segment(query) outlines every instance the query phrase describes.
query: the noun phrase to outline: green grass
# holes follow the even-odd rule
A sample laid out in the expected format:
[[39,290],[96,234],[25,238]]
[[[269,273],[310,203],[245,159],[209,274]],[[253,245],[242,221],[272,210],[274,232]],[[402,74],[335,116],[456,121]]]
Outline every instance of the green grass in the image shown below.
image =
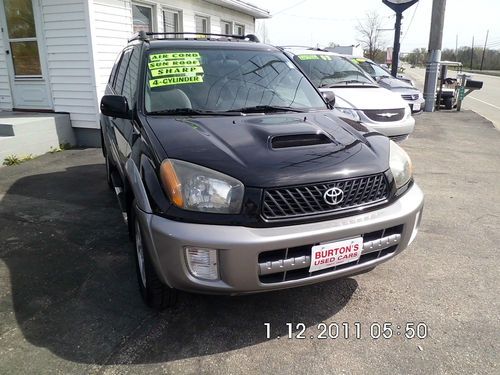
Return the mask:
[[5,158],[4,157],[3,165],[8,166],[18,165],[26,161],[28,161],[34,159],[34,156],[31,154],[21,157],[16,156],[18,155],[10,155]]

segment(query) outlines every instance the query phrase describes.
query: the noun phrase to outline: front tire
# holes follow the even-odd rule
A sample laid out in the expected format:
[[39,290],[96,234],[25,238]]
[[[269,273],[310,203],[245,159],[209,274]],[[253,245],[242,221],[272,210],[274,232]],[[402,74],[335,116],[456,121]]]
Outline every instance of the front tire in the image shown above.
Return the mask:
[[133,224],[131,227],[133,228],[134,251],[138,283],[141,296],[145,304],[149,307],[160,311],[175,305],[177,297],[176,290],[169,287],[161,282],[151,261],[143,236],[143,232],[136,213],[136,205],[134,201],[130,211],[131,215],[130,219]]

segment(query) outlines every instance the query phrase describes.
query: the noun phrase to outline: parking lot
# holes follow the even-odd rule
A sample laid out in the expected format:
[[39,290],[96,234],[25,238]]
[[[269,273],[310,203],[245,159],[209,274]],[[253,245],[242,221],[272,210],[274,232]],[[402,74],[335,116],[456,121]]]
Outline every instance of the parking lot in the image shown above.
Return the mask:
[[[243,297],[221,297],[181,294],[178,306],[160,314],[145,308],[137,290],[135,270],[130,256],[132,249],[114,194],[107,188],[102,155],[98,149],[71,150],[47,155],[21,165],[0,169],[0,374],[30,373],[266,373],[498,373],[500,345],[500,263],[496,255],[500,241],[500,133],[491,123],[471,111],[419,114],[415,132],[403,146],[413,159],[416,180],[427,195],[421,229],[415,242],[401,255],[367,274],[297,289]],[[323,323],[360,323],[360,337],[319,340],[317,325]],[[409,322],[426,323],[429,337],[422,339],[405,339],[399,328]],[[391,322],[395,328],[392,338],[372,339],[370,329],[374,323]],[[287,323],[305,323],[305,339],[288,338]],[[271,339],[266,338],[266,322],[271,324]]]

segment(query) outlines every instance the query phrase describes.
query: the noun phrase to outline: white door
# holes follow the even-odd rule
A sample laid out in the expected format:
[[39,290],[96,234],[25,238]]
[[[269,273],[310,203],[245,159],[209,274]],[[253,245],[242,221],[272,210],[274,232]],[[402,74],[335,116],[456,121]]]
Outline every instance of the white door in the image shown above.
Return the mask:
[[41,18],[38,0],[0,0],[0,19],[8,68],[10,75],[10,83],[13,100],[13,107],[21,109],[52,109],[52,103],[48,81],[43,41],[41,37]]

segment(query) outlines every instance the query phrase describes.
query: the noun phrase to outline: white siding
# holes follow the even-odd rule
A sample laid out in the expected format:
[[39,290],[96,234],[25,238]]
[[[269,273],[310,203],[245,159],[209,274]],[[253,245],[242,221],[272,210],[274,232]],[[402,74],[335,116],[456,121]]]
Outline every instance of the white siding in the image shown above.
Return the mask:
[[99,102],[104,92],[113,65],[119,53],[127,43],[132,34],[132,13],[130,4],[130,0],[93,0],[93,4],[91,4],[91,19],[94,55],[94,62],[96,78],[97,92],[97,97]]
[[[5,51],[8,47],[4,45],[3,34],[4,33],[0,32],[0,86],[0,110],[12,110],[12,101],[10,88],[9,77],[7,66]],[[1,22],[0,20],[0,27],[4,27]]]
[[95,92],[95,80],[92,59],[91,39],[89,33],[88,10],[87,0],[67,0],[63,2],[59,0],[40,0],[43,26],[43,33],[46,55],[48,72],[54,108],[55,112],[69,112],[73,127],[92,128],[98,128],[97,116],[98,112],[97,100]]

